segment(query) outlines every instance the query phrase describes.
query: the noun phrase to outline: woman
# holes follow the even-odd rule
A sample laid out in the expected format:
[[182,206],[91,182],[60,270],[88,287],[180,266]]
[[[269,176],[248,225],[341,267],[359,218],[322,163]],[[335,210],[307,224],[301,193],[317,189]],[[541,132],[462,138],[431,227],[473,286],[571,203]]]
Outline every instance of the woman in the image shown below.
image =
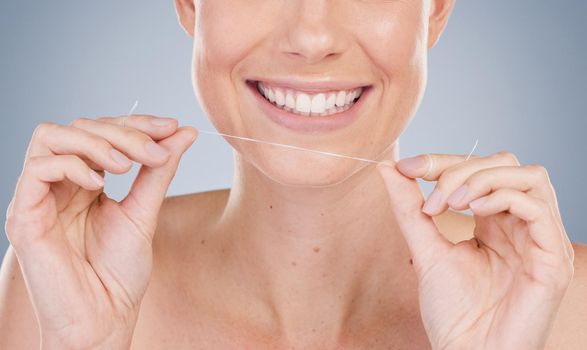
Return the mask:
[[[514,155],[505,151],[485,157],[435,154],[398,161],[398,139],[418,107],[426,81],[427,50],[435,45],[454,5],[454,0],[360,1],[175,0],[180,24],[194,40],[193,79],[200,103],[220,132],[387,161],[378,165],[229,139],[235,149],[235,177],[232,189],[163,199],[183,152],[195,141],[197,130],[178,126],[174,119],[140,116],[79,119],[68,126],[42,124],[34,133],[7,218],[6,229],[11,245],[3,266],[0,299],[0,347],[4,349],[121,349],[381,349],[580,349],[585,343],[586,300],[586,247],[568,242],[546,170],[538,165],[520,165]],[[126,198],[118,203],[102,194],[103,171],[119,174],[130,170],[132,160],[144,164]],[[415,178],[437,181],[436,190],[425,202]],[[474,218],[449,210],[472,209]]]

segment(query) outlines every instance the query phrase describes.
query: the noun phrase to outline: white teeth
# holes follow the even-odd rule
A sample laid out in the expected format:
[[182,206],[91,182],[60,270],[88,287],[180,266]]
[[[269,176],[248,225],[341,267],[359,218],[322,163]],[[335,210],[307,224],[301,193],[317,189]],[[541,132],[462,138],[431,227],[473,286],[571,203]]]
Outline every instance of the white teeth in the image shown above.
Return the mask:
[[361,88],[351,90],[326,93],[318,93],[314,95],[277,87],[271,87],[265,86],[262,82],[258,82],[257,86],[259,91],[265,98],[278,107],[292,113],[307,116],[325,116],[345,111],[353,105],[355,100],[362,92]]
[[323,113],[325,110],[325,94],[321,93],[317,95],[316,95],[312,98],[311,107],[311,112],[316,114]]
[[286,107],[293,109],[293,107],[294,109],[296,104],[293,91],[289,90],[287,90],[286,94],[285,103]]
[[280,89],[275,89],[275,101],[278,106],[284,106],[285,104],[285,97],[282,90]]
[[353,95],[354,97],[354,92],[349,92],[351,93],[347,93],[345,97],[345,105],[350,103],[354,98]]
[[295,109],[300,112],[303,113],[307,113],[311,111],[311,101],[310,97],[306,94],[303,93],[299,93],[297,97],[296,102]]
[[346,93],[343,91],[339,91],[336,98],[336,103],[335,101],[336,106],[340,107],[345,105],[346,99]]
[[331,109],[335,106],[336,98],[336,94],[334,93],[329,93],[327,99],[326,97],[325,107],[327,110]]
[[271,102],[275,102],[275,95],[272,89],[270,88],[266,88],[266,96],[269,100]]

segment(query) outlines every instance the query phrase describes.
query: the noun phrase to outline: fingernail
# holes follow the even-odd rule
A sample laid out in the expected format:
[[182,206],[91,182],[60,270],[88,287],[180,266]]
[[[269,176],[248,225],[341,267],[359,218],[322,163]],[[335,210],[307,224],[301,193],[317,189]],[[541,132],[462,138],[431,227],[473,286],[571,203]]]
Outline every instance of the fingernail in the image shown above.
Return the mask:
[[487,200],[487,196],[483,196],[485,197],[481,197],[469,203],[469,207],[472,209],[477,209],[483,206]]
[[447,202],[452,206],[457,206],[464,198],[468,192],[468,187],[466,184],[461,186],[456,190],[447,198]]
[[117,150],[115,149],[111,149],[110,154],[111,152],[111,158],[117,163],[122,166],[126,166],[125,167],[131,164],[131,162],[129,158],[128,158],[123,154]]
[[400,167],[400,170],[406,170],[412,172],[416,170],[418,170],[425,167],[427,163],[427,161],[424,157],[420,156],[416,156],[414,157],[406,158],[399,161],[398,163],[398,167]]
[[104,181],[103,177],[102,177],[93,170],[92,171],[91,168],[89,172],[90,176],[95,183],[101,187],[104,186]]
[[145,145],[145,148],[148,153],[152,156],[158,158],[163,158],[167,156],[168,156],[168,151],[164,148],[156,143],[152,141],[147,141]]
[[167,126],[171,125],[176,120],[172,118],[155,118],[151,120],[151,123],[152,125],[160,127]]
[[435,189],[430,195],[426,201],[422,209],[423,212],[430,215],[436,211],[439,208],[442,197],[442,193],[439,189]]

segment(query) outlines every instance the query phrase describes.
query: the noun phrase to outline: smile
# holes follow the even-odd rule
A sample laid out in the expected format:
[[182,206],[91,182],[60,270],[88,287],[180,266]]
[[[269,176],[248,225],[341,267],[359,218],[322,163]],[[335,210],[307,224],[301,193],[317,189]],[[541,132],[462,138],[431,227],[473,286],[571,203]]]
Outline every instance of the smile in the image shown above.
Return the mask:
[[373,85],[341,81],[325,83],[318,81],[285,81],[271,82],[264,80],[246,80],[246,84],[252,94],[254,100],[264,116],[268,117],[270,121],[297,133],[312,134],[330,132],[343,129],[354,123],[366,110],[362,112],[365,108],[369,96],[373,90]]
[[272,104],[281,109],[294,114],[311,117],[322,117],[346,111],[354,105],[362,95],[363,87],[347,90],[335,90],[327,92],[321,92],[312,94],[292,89],[273,86],[263,82],[257,81],[256,86],[261,95]]

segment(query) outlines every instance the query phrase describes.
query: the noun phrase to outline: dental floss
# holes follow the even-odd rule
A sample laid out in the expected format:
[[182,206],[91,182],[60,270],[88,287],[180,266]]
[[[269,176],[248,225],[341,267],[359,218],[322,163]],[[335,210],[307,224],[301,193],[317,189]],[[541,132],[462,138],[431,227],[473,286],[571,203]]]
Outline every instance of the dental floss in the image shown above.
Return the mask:
[[[378,161],[364,158],[356,157],[330,152],[315,150],[292,145],[278,143],[256,139],[245,137],[232,135],[221,133],[214,131],[202,130],[198,130],[199,133],[209,135],[225,137],[246,141],[275,146],[296,150],[310,152],[327,156],[335,157],[339,158],[357,160],[363,162],[374,164],[380,164],[385,162],[383,161]],[[477,139],[472,149],[464,161],[468,160],[476,148],[479,140]],[[137,99],[133,106],[128,114],[130,116],[138,106],[139,101]],[[431,158],[429,154],[426,155]],[[124,118],[123,123],[124,125]]]
[[478,138],[475,142],[475,143],[472,150],[470,152],[466,158],[465,161],[467,161],[470,157],[476,148],[478,144],[478,140],[479,142]]
[[244,137],[225,134],[212,131],[203,130],[199,130],[199,132],[204,134],[222,136],[247,141],[276,146],[297,150],[310,152],[328,156],[356,160],[360,161],[375,164],[379,164],[384,162],[380,161],[377,161],[369,159],[356,157],[329,152],[311,149],[285,144],[276,143],[272,142],[255,139]]
[[[230,135],[222,133],[211,131],[203,130],[199,130],[200,133],[210,135],[222,136],[247,141],[276,146],[297,150],[311,152],[323,155],[347,159],[351,159],[369,163],[376,164],[384,163],[384,161],[378,161],[364,158],[356,157],[329,152],[311,149],[285,144],[277,143],[255,139],[245,137]],[[468,160],[476,148],[478,144],[478,139],[477,139],[472,149],[464,161]]]
[[126,127],[126,118],[131,116],[135,109],[137,108],[138,104],[139,101],[137,99],[134,104],[130,110],[127,114],[127,115],[121,118],[121,124],[123,128]]
[[127,115],[128,116],[132,115],[133,111],[134,112],[138,105],[139,101],[137,99],[134,104],[130,110]]

